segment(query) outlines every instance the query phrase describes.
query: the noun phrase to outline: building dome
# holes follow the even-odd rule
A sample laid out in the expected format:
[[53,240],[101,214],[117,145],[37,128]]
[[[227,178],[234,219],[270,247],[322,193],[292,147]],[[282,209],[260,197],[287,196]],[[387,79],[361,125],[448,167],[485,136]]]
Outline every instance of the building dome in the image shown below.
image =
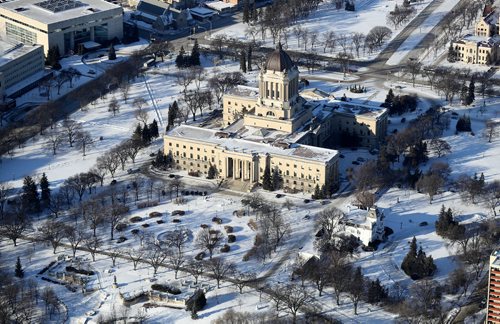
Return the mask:
[[294,67],[294,65],[290,57],[282,48],[281,44],[279,44],[277,49],[268,57],[266,65],[266,69],[279,72],[288,71]]

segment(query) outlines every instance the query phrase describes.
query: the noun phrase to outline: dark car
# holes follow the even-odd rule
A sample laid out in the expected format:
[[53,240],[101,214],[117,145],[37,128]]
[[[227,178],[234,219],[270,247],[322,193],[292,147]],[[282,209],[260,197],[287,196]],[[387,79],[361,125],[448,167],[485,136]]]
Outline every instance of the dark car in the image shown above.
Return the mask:
[[303,203],[304,202],[306,204],[310,202],[310,199],[304,199]]
[[352,164],[354,165],[358,165],[361,164],[357,161],[352,161]]
[[281,194],[278,193],[278,195],[277,193],[275,197],[277,198],[281,198],[285,195]]

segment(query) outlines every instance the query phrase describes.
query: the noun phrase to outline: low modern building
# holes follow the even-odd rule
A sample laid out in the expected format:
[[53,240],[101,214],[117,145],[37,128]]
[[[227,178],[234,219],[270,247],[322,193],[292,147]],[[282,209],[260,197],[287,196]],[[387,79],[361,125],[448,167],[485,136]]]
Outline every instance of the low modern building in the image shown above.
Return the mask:
[[271,143],[264,143],[238,138],[233,134],[215,130],[183,125],[173,129],[164,136],[164,154],[171,153],[178,168],[190,172],[199,172],[203,175],[207,175],[211,164],[217,168],[219,179],[231,179],[246,182],[250,184],[262,183],[265,168],[278,169],[283,178],[283,187],[312,193],[317,184],[320,188],[324,184],[338,184],[338,168],[339,160],[338,151],[311,146],[279,142]]
[[487,304],[487,315],[486,322],[487,324],[500,323],[500,250],[495,250],[490,257],[489,266],[489,270]]
[[27,45],[20,43],[14,43],[0,40],[0,102],[3,101],[7,89],[15,85],[44,70],[44,57],[42,45]]
[[45,55],[51,47],[58,47],[61,55],[71,53],[86,44],[105,44],[114,38],[121,39],[123,35],[123,10],[120,6],[101,0],[16,0],[0,3],[0,30],[2,36],[27,45],[39,44],[43,46]]

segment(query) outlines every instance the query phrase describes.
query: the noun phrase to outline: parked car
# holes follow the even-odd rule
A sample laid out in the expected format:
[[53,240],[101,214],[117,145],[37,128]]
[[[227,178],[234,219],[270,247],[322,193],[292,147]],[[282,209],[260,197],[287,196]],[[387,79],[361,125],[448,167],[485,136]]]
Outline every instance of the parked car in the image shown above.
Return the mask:
[[134,169],[131,168],[127,170],[127,173],[130,174],[136,173],[140,171],[140,170],[141,169],[137,168]]
[[278,195],[277,193],[275,197],[277,198],[281,198],[285,195],[281,194],[278,193]]
[[361,164],[357,161],[352,161],[352,164],[355,165],[359,165]]

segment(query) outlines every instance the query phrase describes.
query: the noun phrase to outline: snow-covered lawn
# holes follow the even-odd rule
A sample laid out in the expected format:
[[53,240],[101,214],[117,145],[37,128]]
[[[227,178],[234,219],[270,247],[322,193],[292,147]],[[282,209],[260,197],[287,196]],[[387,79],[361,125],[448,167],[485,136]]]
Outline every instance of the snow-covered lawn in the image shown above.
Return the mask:
[[[300,20],[287,30],[288,36],[284,47],[291,50],[313,52],[324,55],[334,56],[341,50],[338,44],[332,53],[329,49],[324,53],[324,41],[323,37],[332,30],[338,36],[342,35],[347,36],[350,40],[352,33],[359,32],[366,34],[374,27],[379,26],[386,26],[393,31],[391,39],[395,37],[401,30],[404,26],[400,27],[396,31],[392,26],[387,26],[386,17],[389,12],[393,10],[395,5],[402,6],[403,0],[388,1],[384,0],[360,0],[356,2],[356,12],[350,12],[343,9],[337,10],[333,2],[325,2],[320,4],[319,8],[306,18]],[[250,36],[246,36],[247,24],[241,22],[218,31],[210,36],[213,37],[217,35],[225,35],[228,37],[244,40],[248,40]],[[297,38],[292,31],[295,26],[299,26],[309,32],[318,34],[318,39],[313,49],[311,49],[310,40],[306,50],[301,39],[298,46]],[[377,56],[380,50],[372,53],[364,52],[361,48],[359,58],[356,57],[355,48],[352,53],[357,59],[366,60],[372,59]],[[430,4],[431,0],[427,0],[411,5],[415,7],[417,14]],[[272,37],[268,34],[264,40],[263,46],[270,47],[276,47],[273,43]],[[257,42],[262,40],[260,34],[256,38]],[[387,40],[386,44],[391,40]]]

